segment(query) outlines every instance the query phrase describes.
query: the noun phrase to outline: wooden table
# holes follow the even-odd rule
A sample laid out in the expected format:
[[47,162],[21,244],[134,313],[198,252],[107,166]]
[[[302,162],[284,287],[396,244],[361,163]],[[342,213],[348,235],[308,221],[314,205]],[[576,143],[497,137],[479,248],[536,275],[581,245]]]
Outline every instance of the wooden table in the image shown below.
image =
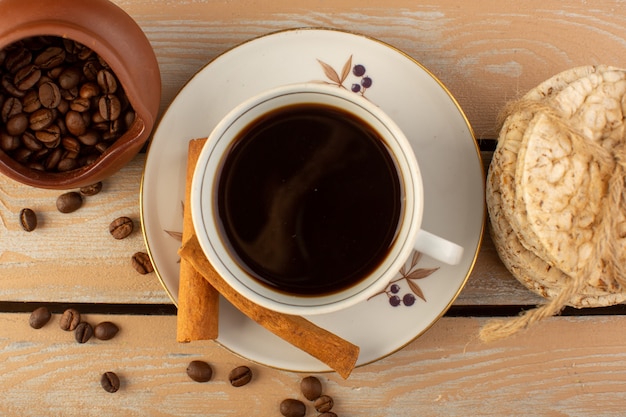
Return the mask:
[[[299,396],[298,386],[301,374],[272,369],[246,361],[212,342],[176,343],[176,309],[154,274],[140,275],[130,265],[131,254],[146,249],[140,228],[139,193],[145,154],[138,155],[128,166],[105,182],[104,190],[71,215],[62,215],[55,210],[56,191],[34,189],[1,177],[0,187],[0,416],[118,415],[123,416],[276,416],[281,399]],[[497,115],[505,103],[552,75],[573,66],[595,64],[626,66],[626,15],[621,1],[570,2],[489,0],[479,2],[387,0],[383,2],[344,0],[333,1],[273,0],[262,2],[247,0],[115,0],[143,27],[157,54],[163,78],[162,112],[188,78],[211,58],[245,40],[275,30],[300,26],[319,26],[349,29],[387,41],[419,60],[446,84],[467,114],[481,147],[486,168],[497,136]],[[543,301],[519,284],[502,265],[487,235],[467,285],[447,314],[423,335],[393,355],[355,370],[347,381],[333,373],[319,374],[326,393],[336,398],[335,410],[339,416],[468,416],[547,415],[598,416],[623,415],[626,408],[626,340],[624,308],[567,311],[507,340],[484,345],[477,339],[479,329],[492,317],[512,316]],[[59,315],[68,307],[76,307],[92,323],[111,319],[122,329],[115,339],[77,344],[72,335],[58,329]],[[201,384],[190,381],[184,369],[194,358],[212,362],[215,372],[212,383]],[[117,242],[108,234],[108,224],[119,215],[133,218],[137,230],[128,238]],[[241,364],[249,365],[256,375],[252,383],[239,389],[228,385],[228,371]],[[53,322],[39,331],[28,327],[29,312],[42,304],[54,311]],[[23,206],[35,209],[40,215],[40,227],[30,234],[21,230],[16,218]],[[112,395],[100,388],[100,375],[106,371],[116,371],[122,379],[121,390]],[[316,415],[310,406],[307,416]]]

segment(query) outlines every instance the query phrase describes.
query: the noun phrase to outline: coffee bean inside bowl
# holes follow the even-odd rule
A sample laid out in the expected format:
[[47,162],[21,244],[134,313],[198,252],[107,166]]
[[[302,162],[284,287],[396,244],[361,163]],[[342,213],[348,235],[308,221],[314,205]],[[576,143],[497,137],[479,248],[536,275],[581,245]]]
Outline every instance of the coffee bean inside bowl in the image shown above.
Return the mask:
[[51,172],[61,172],[70,171],[90,164],[120,137],[125,133],[134,120],[135,114],[117,77],[107,63],[96,53],[84,45],[69,39],[53,36],[37,36],[20,40],[7,46],[0,50],[0,148],[18,162],[33,169]]

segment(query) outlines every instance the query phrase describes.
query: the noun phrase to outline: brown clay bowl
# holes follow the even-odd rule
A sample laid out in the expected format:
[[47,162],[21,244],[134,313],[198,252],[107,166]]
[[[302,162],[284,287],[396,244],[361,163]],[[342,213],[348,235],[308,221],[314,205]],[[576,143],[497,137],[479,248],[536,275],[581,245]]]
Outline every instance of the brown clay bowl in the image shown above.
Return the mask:
[[53,189],[66,189],[80,187],[100,181],[115,173],[126,164],[140,151],[150,135],[156,120],[161,96],[161,82],[158,64],[153,50],[143,31],[129,15],[117,6],[107,0],[58,0],[46,2],[39,0],[1,0],[0,5],[0,50],[22,39],[40,36],[56,36],[70,39],[85,45],[103,58],[117,77],[136,115],[134,120],[125,133],[121,136],[93,162],[80,168],[65,172],[48,172],[32,169],[14,160],[0,149],[0,172],[17,181],[35,187]]

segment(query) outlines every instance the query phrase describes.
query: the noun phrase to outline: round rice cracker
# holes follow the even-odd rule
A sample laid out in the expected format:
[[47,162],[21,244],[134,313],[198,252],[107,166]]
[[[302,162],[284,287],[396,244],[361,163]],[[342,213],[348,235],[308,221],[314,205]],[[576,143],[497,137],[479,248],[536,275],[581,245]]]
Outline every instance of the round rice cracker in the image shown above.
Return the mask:
[[[580,133],[583,139],[576,139],[572,133],[562,128],[563,120],[556,120],[543,114],[536,115],[527,127],[519,152],[515,179],[516,199],[514,219],[524,214],[529,227],[519,230],[520,240],[535,242],[534,253],[549,263],[572,277],[580,273],[592,255],[599,239],[595,231],[599,223],[610,178],[614,170],[614,164],[599,160],[588,150],[589,142],[598,144],[610,151],[624,142],[624,129],[622,103],[626,94],[626,72],[614,69],[594,73],[575,81],[557,95],[553,103],[568,126]],[[606,262],[594,261],[595,268],[586,280],[594,286],[613,292],[619,291],[620,287],[614,277],[606,271]],[[621,265],[626,263],[626,239],[618,239]],[[626,216],[622,210],[617,221],[621,229],[626,229]]]
[[[596,71],[603,71],[605,67],[584,66],[571,69],[558,74],[543,82],[524,95],[519,102],[521,106],[513,108],[511,113],[505,120],[500,132],[496,149],[493,155],[488,175],[492,175],[497,170],[491,169],[497,165],[501,165],[502,169],[498,171],[498,178],[502,192],[502,209],[514,230],[522,231],[528,228],[524,210],[517,210],[515,196],[515,180],[517,160],[524,134],[529,123],[535,115],[537,104],[549,106],[554,97],[571,83]],[[521,239],[522,244],[528,249],[537,252],[541,252],[541,248],[537,247],[532,239],[527,241]],[[487,197],[490,193],[487,188]]]
[[525,204],[520,202],[517,192],[518,171],[517,162],[525,151],[524,139],[528,125],[535,115],[543,109],[551,110],[559,107],[559,103],[554,101],[561,96],[564,90],[571,89],[571,86],[593,75],[615,70],[609,66],[584,66],[570,69],[554,76],[530,91],[520,100],[521,104],[510,117],[515,121],[515,129],[502,129],[499,141],[503,140],[508,143],[507,148],[516,150],[516,165],[506,167],[504,174],[506,183],[503,204],[504,209],[514,230],[516,230],[521,243],[527,248],[546,260],[550,259],[533,230],[529,229]]
[[[557,268],[552,267],[522,245],[517,237],[517,233],[513,230],[502,210],[502,195],[499,180],[502,169],[499,163],[491,165],[487,186],[489,190],[487,195],[490,218],[490,233],[497,251],[503,263],[512,275],[528,289],[545,298],[552,298],[559,294],[563,287],[572,279]],[[575,307],[594,307],[612,305],[622,302],[626,300],[626,293],[610,293],[588,284],[568,301],[568,305]]]
[[[490,218],[490,233],[497,251],[504,264],[516,279],[529,289],[541,296],[548,298],[555,297],[570,280],[568,276],[550,265],[530,251],[519,241],[518,234],[510,225],[503,202],[503,195],[510,208],[511,195],[514,191],[514,181],[515,165],[522,136],[534,114],[529,111],[520,110],[508,116],[502,128],[497,148],[491,162],[487,180],[487,205]],[[540,101],[551,98],[573,81],[603,68],[589,67],[578,67],[557,75],[537,86],[522,98],[531,101]],[[589,284],[569,301],[569,305],[576,307],[590,307],[612,305],[624,301],[626,295],[611,293]]]
[[[497,226],[500,222],[494,221],[493,217],[500,216],[505,217],[504,224],[511,225],[514,231],[527,227],[523,218],[516,222],[511,222],[515,207],[515,175],[518,151],[528,124],[535,114],[532,106],[515,107],[504,121],[490,165],[487,176],[486,193],[487,207],[493,223]],[[552,99],[555,95],[572,82],[595,71],[596,67],[586,66],[571,69],[556,75],[538,85],[522,97],[520,103],[543,103]],[[522,242],[525,248],[532,249],[532,244]],[[496,230],[493,234],[497,235],[500,231]],[[492,200],[497,197],[497,202]],[[498,240],[496,235],[494,241]]]

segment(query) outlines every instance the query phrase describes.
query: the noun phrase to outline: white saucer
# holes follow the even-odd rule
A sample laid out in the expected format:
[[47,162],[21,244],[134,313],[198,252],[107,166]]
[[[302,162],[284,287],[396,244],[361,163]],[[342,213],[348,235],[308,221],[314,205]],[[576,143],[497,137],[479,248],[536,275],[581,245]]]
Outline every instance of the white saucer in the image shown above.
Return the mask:
[[[182,203],[184,196],[187,144],[190,139],[207,137],[219,120],[233,107],[251,95],[283,84],[315,80],[343,84],[347,89],[367,76],[373,81],[363,94],[392,116],[413,144],[423,177],[425,196],[423,228],[465,246],[464,257],[458,266],[444,265],[424,256],[411,270],[427,277],[400,281],[398,295],[423,293],[425,300],[416,295],[414,305],[391,307],[388,295],[384,293],[340,313],[309,317],[311,321],[360,346],[361,352],[357,365],[367,364],[393,353],[420,335],[446,312],[463,287],[474,265],[480,244],[485,218],[484,193],[484,175],[478,147],[466,117],[444,86],[421,65],[397,49],[374,39],[341,31],[321,29],[295,29],[270,34],[247,42],[221,55],[202,68],[182,89],[166,111],[155,131],[147,157],[140,199],[144,237],[158,277],[175,303],[178,295],[179,259],[177,252],[181,243],[177,236],[182,230]],[[219,342],[231,351],[255,362],[287,370],[318,373],[329,369],[324,364],[273,335],[222,300],[220,307]],[[364,65],[365,75],[357,76],[350,71],[357,64]],[[439,268],[430,273],[423,271],[430,268]]]

